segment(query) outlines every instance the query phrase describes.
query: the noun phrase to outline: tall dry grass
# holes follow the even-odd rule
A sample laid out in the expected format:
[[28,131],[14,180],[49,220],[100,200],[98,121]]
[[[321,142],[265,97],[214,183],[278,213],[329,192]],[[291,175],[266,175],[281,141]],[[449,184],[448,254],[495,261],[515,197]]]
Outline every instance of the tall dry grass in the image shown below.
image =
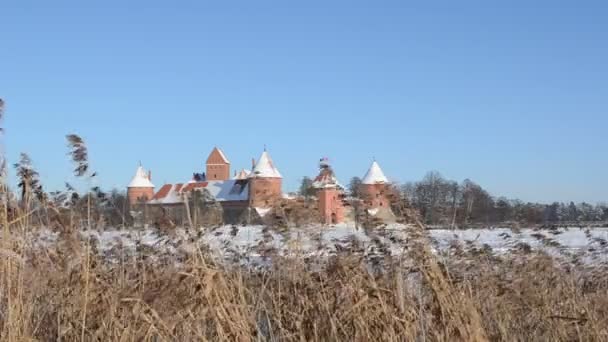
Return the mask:
[[13,223],[2,241],[2,272],[0,276],[0,339],[7,341],[39,340],[46,341],[188,341],[192,340],[285,341],[548,341],[602,341],[608,339],[608,276],[603,266],[570,266],[539,252],[521,252],[503,256],[463,249],[446,259],[431,252],[425,232],[419,229],[410,229],[407,255],[399,259],[386,257],[381,268],[374,268],[360,255],[347,250],[327,260],[322,267],[299,258],[273,257],[271,266],[259,270],[212,262],[202,245],[180,258],[154,258],[154,250],[130,254],[122,250],[113,251],[119,257],[110,259],[98,250],[95,241],[84,240],[76,230],[64,229],[58,243],[45,248],[30,246],[23,223]]

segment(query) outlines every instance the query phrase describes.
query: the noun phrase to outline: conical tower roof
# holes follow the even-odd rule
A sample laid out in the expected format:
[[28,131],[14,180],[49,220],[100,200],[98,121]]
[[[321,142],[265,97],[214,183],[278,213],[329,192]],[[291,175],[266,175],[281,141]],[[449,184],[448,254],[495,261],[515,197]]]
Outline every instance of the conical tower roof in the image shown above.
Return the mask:
[[250,175],[250,177],[269,178],[282,178],[282,176],[278,170],[275,166],[270,156],[267,151],[264,151],[257,162]]
[[130,188],[140,187],[141,188],[153,188],[155,187],[151,182],[148,175],[141,165],[137,168],[135,175],[132,179],[128,186]]
[[367,172],[362,181],[363,184],[381,184],[388,183],[388,179],[387,179],[379,165],[376,161],[374,161]]

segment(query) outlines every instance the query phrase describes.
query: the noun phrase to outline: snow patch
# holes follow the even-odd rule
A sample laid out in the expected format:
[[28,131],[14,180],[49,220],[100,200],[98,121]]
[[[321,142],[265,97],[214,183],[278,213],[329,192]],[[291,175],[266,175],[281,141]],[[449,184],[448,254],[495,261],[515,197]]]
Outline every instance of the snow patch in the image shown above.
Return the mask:
[[273,208],[266,208],[256,207],[255,209],[258,214],[262,217],[266,216],[272,209]]

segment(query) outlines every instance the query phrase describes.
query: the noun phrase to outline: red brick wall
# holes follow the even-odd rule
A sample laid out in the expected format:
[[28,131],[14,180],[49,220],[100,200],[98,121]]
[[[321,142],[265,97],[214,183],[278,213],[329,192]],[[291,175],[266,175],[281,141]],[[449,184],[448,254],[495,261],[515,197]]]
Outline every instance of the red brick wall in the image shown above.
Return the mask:
[[230,179],[230,165],[222,156],[218,148],[214,148],[208,157],[206,161],[206,174],[207,180],[226,180]]
[[206,164],[206,180],[226,180],[230,179],[230,164],[222,163],[224,164]]
[[249,199],[251,207],[269,207],[282,198],[282,179],[278,178],[252,178],[249,182]]
[[335,223],[341,223],[344,219],[344,210],[340,196],[340,194],[338,190],[334,188],[327,188],[325,189],[318,189],[317,195],[319,203],[319,207],[322,223],[328,224]]
[[151,200],[154,194],[154,188],[149,188],[151,187],[144,188],[136,187],[134,188],[128,188],[127,194],[130,205],[135,205],[139,203],[142,198],[146,201]]
[[371,208],[388,208],[390,205],[388,197],[388,191],[386,184],[362,184],[360,189],[361,197],[366,207]]

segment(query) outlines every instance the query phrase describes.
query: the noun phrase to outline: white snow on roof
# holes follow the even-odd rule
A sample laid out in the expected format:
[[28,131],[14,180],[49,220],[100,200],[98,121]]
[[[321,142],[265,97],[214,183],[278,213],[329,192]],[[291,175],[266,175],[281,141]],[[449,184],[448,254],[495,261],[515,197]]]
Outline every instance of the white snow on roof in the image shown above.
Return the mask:
[[172,204],[183,203],[183,197],[180,192],[177,191],[177,185],[179,184],[173,184],[170,190],[165,197],[158,199],[154,199],[148,202],[150,204]]
[[312,187],[316,189],[333,188],[344,189],[344,187],[337,181],[336,181],[332,183],[328,182],[313,182]]
[[[194,188],[193,191],[196,190],[203,191],[205,188],[215,200],[220,202],[227,201],[244,201],[248,200],[248,184],[246,181],[232,180],[223,180],[221,181],[212,181],[200,182],[207,185],[205,186]],[[171,189],[165,197],[159,199],[155,199],[148,202],[150,204],[176,204],[184,202],[184,196],[183,189],[187,187],[189,183],[185,183],[178,191],[177,184],[172,185]]]
[[320,176],[316,178],[315,179],[312,184],[312,187],[317,189],[328,188],[335,188],[344,189],[344,188],[337,179],[332,170],[331,174],[325,175]]
[[136,171],[135,175],[131,181],[128,186],[129,188],[134,187],[154,188],[154,185],[153,185],[148,177],[148,175],[141,165],[139,166]]
[[220,181],[207,181],[208,185],[203,189],[207,189],[211,195],[215,198],[216,201],[244,201],[248,200],[248,183],[242,181],[238,182],[238,180],[224,180]]
[[247,179],[251,173],[251,170],[243,169],[237,173],[233,178],[235,180],[240,180]]
[[385,176],[382,170],[376,161],[374,161],[370,167],[362,181],[363,184],[379,184],[388,183],[388,180]]
[[227,158],[224,153],[221,149],[216,147],[216,148],[218,151],[221,157],[224,159],[225,163],[230,164],[230,162]]
[[276,167],[275,167],[271,158],[267,151],[264,151],[255,166],[250,176],[250,177],[271,178],[283,178]]

